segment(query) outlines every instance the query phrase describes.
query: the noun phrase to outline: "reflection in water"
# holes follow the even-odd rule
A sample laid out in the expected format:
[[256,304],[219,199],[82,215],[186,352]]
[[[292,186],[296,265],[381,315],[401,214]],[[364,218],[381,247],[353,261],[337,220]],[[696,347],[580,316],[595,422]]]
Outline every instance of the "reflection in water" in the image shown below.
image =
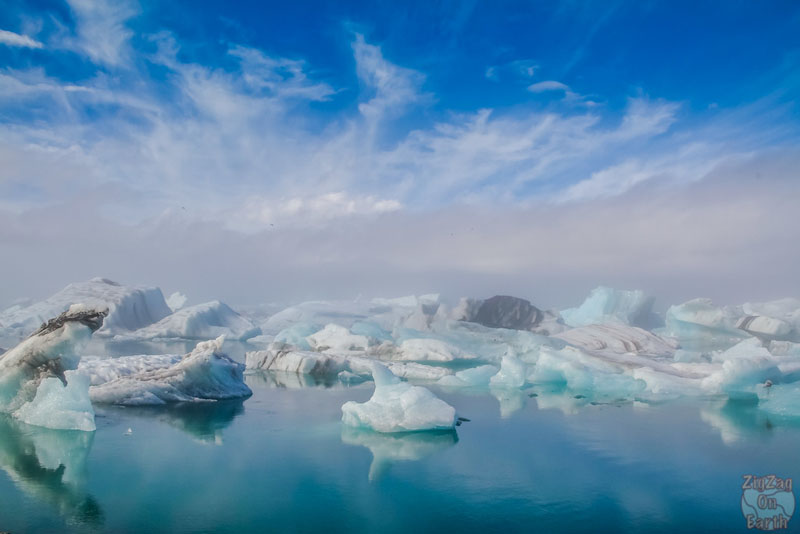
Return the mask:
[[342,385],[336,375],[320,377],[316,377],[311,375],[291,372],[277,371],[249,371],[245,376],[245,381],[253,390],[253,386],[261,387],[287,389],[296,389],[320,387],[327,388]]
[[203,443],[214,443],[218,445],[223,444],[222,431],[229,426],[236,417],[244,413],[244,399],[207,402],[188,402],[164,406],[118,407],[108,407],[103,409],[105,413],[111,414],[116,412],[120,415],[155,419],[168,424],[182,431]]
[[96,526],[103,525],[103,513],[97,501],[82,489],[86,478],[86,462],[94,437],[94,432],[55,430],[25,425],[0,414],[0,466],[9,476],[20,490],[34,498],[55,508],[68,522]]
[[499,403],[500,413],[501,418],[506,419],[518,411],[525,407],[527,399],[527,393],[519,389],[501,388],[491,388],[491,394],[496,398]]
[[351,445],[358,445],[366,447],[372,452],[373,458],[368,477],[370,481],[377,480],[389,467],[393,463],[399,461],[417,461],[437,452],[451,447],[457,443],[458,437],[455,430],[387,434],[378,433],[370,430],[355,428],[343,425],[341,437],[343,443]]
[[732,445],[752,438],[765,438],[771,435],[773,428],[773,424],[768,414],[758,409],[756,403],[744,401],[728,400],[722,400],[716,403],[709,403],[701,408],[700,415],[702,420],[720,432],[722,440],[726,445]]

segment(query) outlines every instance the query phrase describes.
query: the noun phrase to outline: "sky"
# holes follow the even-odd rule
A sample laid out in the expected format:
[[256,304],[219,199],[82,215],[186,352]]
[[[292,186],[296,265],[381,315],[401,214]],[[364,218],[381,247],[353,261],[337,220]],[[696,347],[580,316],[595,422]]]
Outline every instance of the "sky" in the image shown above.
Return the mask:
[[160,286],[166,293],[181,290],[195,303],[216,297],[236,304],[439,292],[450,297],[513,294],[542,307],[574,306],[596,285],[645,289],[666,305],[701,296],[731,303],[800,295],[800,223],[800,4],[794,1],[694,1],[358,2],[3,0],[0,11],[0,304],[47,296],[72,281],[102,276],[127,284]]

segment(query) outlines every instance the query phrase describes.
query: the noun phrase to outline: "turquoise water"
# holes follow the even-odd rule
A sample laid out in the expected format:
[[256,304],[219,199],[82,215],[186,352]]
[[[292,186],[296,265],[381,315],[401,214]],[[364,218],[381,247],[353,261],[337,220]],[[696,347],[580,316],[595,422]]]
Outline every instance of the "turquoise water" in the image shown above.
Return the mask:
[[[652,405],[630,403],[594,405],[567,393],[536,388],[495,398],[490,392],[458,393],[432,388],[469,420],[452,432],[387,436],[341,427],[339,406],[348,400],[364,401],[372,394],[371,382],[354,387],[315,385],[294,376],[255,375],[246,377],[255,394],[247,401],[155,409],[99,408],[95,434],[37,429],[0,418],[0,532],[266,532],[270,531],[335,532],[553,532],[745,532],[747,527],[740,506],[742,474],[773,474],[800,479],[800,426],[769,420],[751,405],[691,400]],[[788,530],[800,531],[800,518],[795,517]]]

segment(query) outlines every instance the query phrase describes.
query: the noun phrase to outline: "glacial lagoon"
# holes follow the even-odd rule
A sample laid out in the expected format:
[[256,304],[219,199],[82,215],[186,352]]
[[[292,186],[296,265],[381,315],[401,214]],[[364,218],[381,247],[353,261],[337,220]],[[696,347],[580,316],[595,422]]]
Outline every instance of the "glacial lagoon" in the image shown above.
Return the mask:
[[[347,387],[336,380],[321,384],[305,375],[257,372],[245,376],[254,395],[244,401],[180,404],[169,407],[97,407],[95,432],[62,431],[28,426],[3,415],[0,423],[0,530],[13,533],[62,532],[428,532],[553,532],[746,532],[742,510],[743,474],[771,474],[800,480],[800,425],[763,413],[753,403],[714,399],[692,398],[656,403],[623,401],[597,402],[558,388],[537,386],[505,391],[428,387],[467,419],[452,432],[423,432],[387,435],[341,425],[341,405],[349,400],[364,401],[372,395],[372,382]],[[789,523],[789,532],[800,524],[797,517]]]

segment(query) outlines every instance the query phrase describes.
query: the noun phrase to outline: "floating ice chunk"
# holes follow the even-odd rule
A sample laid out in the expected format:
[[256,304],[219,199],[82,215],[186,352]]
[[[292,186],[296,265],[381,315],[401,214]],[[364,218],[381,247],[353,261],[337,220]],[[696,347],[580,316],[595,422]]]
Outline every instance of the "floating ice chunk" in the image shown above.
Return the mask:
[[456,347],[439,339],[423,338],[407,339],[400,344],[399,349],[395,354],[393,359],[405,361],[428,361],[447,362],[462,359],[474,359],[475,356],[465,353]]
[[153,324],[171,313],[159,288],[135,287],[127,287],[103,278],[95,278],[85,282],[74,283],[43,301],[27,306],[10,310],[0,313],[0,324],[20,338],[27,336],[37,329],[43,322],[64,312],[74,303],[84,303],[93,309],[108,309],[108,315],[97,335],[108,336],[131,331]]
[[172,311],[173,312],[177,311],[185,307],[188,300],[188,297],[182,293],[178,292],[173,292],[166,300],[167,304]]
[[395,298],[373,298],[372,303],[376,305],[383,306],[396,307],[415,308],[421,304],[435,304],[439,302],[440,296],[439,294],[425,294],[427,295],[415,296],[414,295]]
[[442,386],[453,387],[484,387],[489,385],[490,381],[499,371],[498,367],[491,365],[480,366],[456,372],[455,375],[449,375],[439,379],[438,384]]
[[75,371],[67,371],[65,374],[67,382],[65,386],[59,378],[47,378],[40,383],[35,396],[33,400],[21,406],[14,415],[20,420],[31,425],[55,429],[69,430],[92,431],[96,430],[94,412],[89,395],[89,379]]
[[364,403],[348,402],[342,406],[342,422],[350,426],[369,428],[379,432],[397,432],[452,429],[455,425],[455,409],[426,389],[403,382],[381,363],[373,362],[372,368],[375,390],[371,399]]
[[381,434],[365,429],[343,426],[341,438],[344,444],[364,446],[369,449],[373,456],[368,477],[370,481],[377,480],[388,468],[392,464],[399,461],[419,461],[435,453],[451,447],[457,443],[458,439],[456,432],[452,430],[433,432],[424,432],[385,434]]
[[223,335],[230,339],[244,341],[259,334],[260,330],[245,318],[220,301],[213,301],[182,309],[154,324],[123,336],[118,336],[119,339],[166,339],[170,338],[189,339],[204,339],[215,338]]
[[215,340],[198,343],[196,348],[171,367],[142,372],[110,381],[90,388],[90,395],[93,402],[109,404],[136,405],[161,404],[175,402],[230,399],[247,397],[253,394],[243,381],[243,365],[231,360],[222,350],[225,337],[221,336]]
[[646,327],[652,326],[654,319],[652,309],[654,298],[647,296],[640,290],[618,290],[601,286],[593,290],[580,307],[562,310],[561,315],[566,324],[575,327],[593,324],[618,323]]
[[656,356],[672,357],[678,345],[673,341],[662,338],[638,327],[612,323],[610,324],[596,324],[574,328],[553,336],[579,348],[589,351],[608,352],[616,354],[644,354]]
[[347,360],[340,356],[308,351],[299,351],[287,344],[275,341],[267,350],[246,352],[246,368],[252,370],[279,371],[322,376],[336,374],[345,369]]
[[300,322],[285,328],[275,335],[274,341],[286,343],[295,346],[297,349],[311,351],[311,346],[306,338],[311,335],[320,330],[320,326],[312,323]]
[[336,351],[365,351],[369,345],[369,339],[365,336],[352,334],[347,328],[334,324],[328,324],[321,330],[307,337],[308,342],[312,349],[316,351],[325,351],[329,350]]
[[747,334],[735,327],[741,315],[735,308],[721,308],[715,307],[710,299],[704,299],[700,298],[678,305],[671,306],[666,313],[666,331],[670,334],[681,339],[703,337],[746,337]]
[[721,368],[712,373],[702,381],[703,387],[710,393],[725,393],[731,398],[753,398],[757,395],[758,387],[767,380],[774,382],[780,382],[783,375],[778,367],[774,358],[758,339],[752,338],[743,341],[731,348],[714,356],[713,360],[722,362]]
[[[76,354],[77,347],[88,341],[92,333],[100,328],[106,311],[97,312],[82,305],[74,305],[68,310],[40,327],[38,331],[14,348],[0,356],[0,411],[28,420],[39,426],[51,426],[57,428],[93,429],[93,412],[90,404],[85,402],[85,392],[80,377],[67,376],[67,372],[76,369],[80,358]],[[59,410],[48,416],[47,409]],[[77,382],[71,387],[70,380]]]
[[497,374],[491,377],[490,382],[491,387],[496,388],[520,388],[525,384],[528,371],[526,364],[514,355],[510,354],[502,357],[501,367]]

